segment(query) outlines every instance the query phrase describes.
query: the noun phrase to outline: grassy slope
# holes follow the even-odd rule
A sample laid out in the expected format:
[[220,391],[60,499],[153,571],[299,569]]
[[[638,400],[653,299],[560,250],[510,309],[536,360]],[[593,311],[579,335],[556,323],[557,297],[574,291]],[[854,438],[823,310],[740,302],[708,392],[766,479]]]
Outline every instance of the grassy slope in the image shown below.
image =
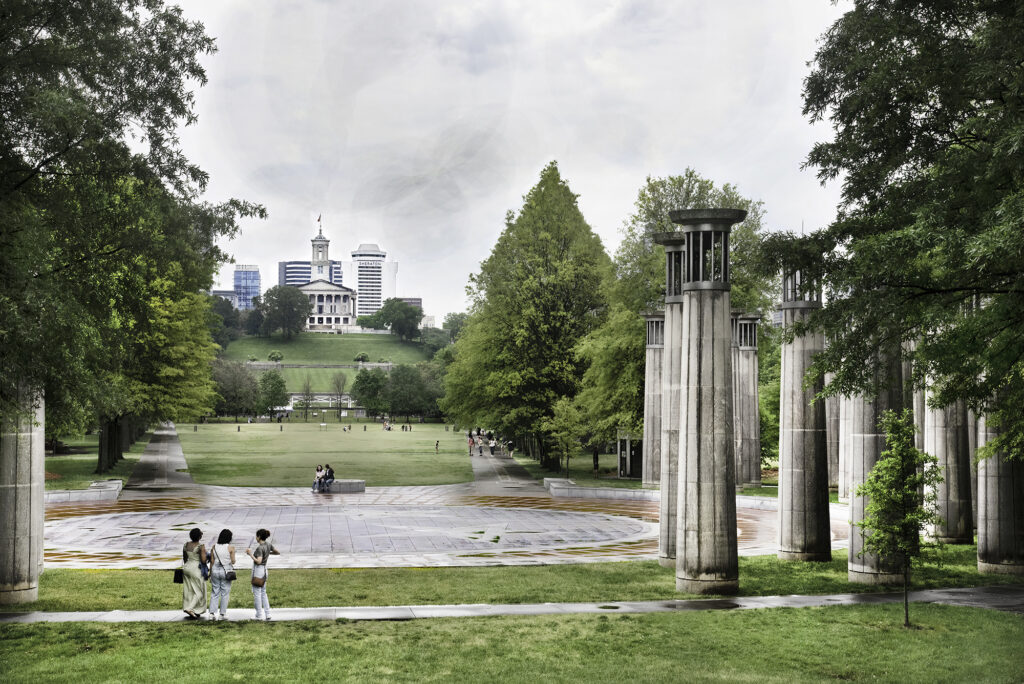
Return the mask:
[[[152,433],[147,433],[126,452],[123,459],[116,464],[113,469],[101,475],[95,473],[97,462],[98,434],[63,440],[66,445],[78,449],[88,449],[88,453],[64,454],[45,457],[45,468],[47,475],[45,486],[46,490],[85,489],[94,481],[105,479],[119,479],[126,481],[149,441]],[[59,477],[51,478],[51,474]]]
[[190,681],[252,680],[257,681],[483,681],[506,682],[573,681],[599,682],[644,681],[741,681],[796,682],[836,679],[914,682],[957,681],[1018,681],[1024,666],[1024,618],[988,610],[934,605],[914,605],[912,617],[918,629],[901,628],[902,605],[634,615],[589,615],[439,619],[404,622],[359,622],[115,624],[85,623],[0,625],[0,657],[7,682],[73,681],[165,681],[186,675]]
[[[662,568],[656,561],[537,566],[506,566],[479,568],[405,568],[274,570],[270,597],[273,605],[300,607],[363,605],[426,605],[460,603],[524,603],[675,599],[687,597],[676,592],[674,570]],[[170,570],[86,570],[52,569],[40,575],[40,600],[30,605],[0,606],[0,611],[40,610],[45,611],[161,610],[181,608],[181,588],[170,584]],[[876,592],[881,588],[847,582],[846,550],[838,550],[830,563],[799,563],[780,561],[774,556],[740,557],[740,595],[775,595]],[[1020,579],[1005,575],[980,575],[976,569],[976,546],[950,546],[945,550],[943,567],[927,566],[914,572],[913,588],[925,588],[1011,584]],[[242,608],[252,606],[244,572],[231,595],[231,607]]]
[[[594,474],[592,454],[580,451],[569,460],[569,476],[577,485],[592,487],[611,487],[637,489],[642,488],[642,480],[622,479],[615,477],[618,467],[618,458],[616,454],[600,454],[599,459],[600,468],[598,476]],[[544,470],[537,461],[516,452],[513,456],[517,462],[521,465],[536,479],[541,481],[545,478],[559,478],[566,477],[564,467],[558,472]]]
[[[235,424],[202,424],[196,433],[191,425],[178,425],[178,434],[193,478],[199,483],[241,486],[309,486],[316,464],[331,463],[339,478],[364,479],[369,486],[420,485],[446,484],[471,481],[474,477],[461,432],[445,431],[441,424],[415,424],[412,432],[382,431],[379,425],[369,424],[365,432],[359,424],[350,432],[342,432],[341,425],[329,421],[327,431],[321,431],[317,423],[302,424],[292,420],[282,431],[277,423],[242,424],[240,433]],[[435,453],[435,441],[440,441],[440,453]]]
[[382,358],[386,358],[395,363],[415,363],[429,359],[428,355],[417,344],[400,341],[397,337],[389,335],[357,334],[334,335],[311,333],[303,333],[286,342],[283,337],[266,338],[246,336],[229,344],[222,354],[227,359],[245,361],[251,354],[261,361],[266,361],[271,350],[280,350],[284,356],[283,363],[325,363],[344,364],[353,363],[357,353],[366,352],[373,363]]

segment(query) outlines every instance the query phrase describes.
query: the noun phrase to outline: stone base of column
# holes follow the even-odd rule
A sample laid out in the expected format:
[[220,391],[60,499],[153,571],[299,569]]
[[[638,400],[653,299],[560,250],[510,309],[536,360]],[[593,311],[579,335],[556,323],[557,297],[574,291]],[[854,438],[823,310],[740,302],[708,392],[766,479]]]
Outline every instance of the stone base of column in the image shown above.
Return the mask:
[[642,483],[642,488],[649,490],[660,490],[660,482],[656,482],[652,483]]
[[945,536],[931,537],[936,541],[945,544],[954,544],[958,545],[969,544],[974,544],[974,536],[973,535],[960,537],[952,536]]
[[831,562],[832,558],[831,550],[819,552],[799,552],[783,551],[779,550],[777,556],[780,560],[795,561],[818,562]]
[[865,584],[883,585],[902,584],[904,579],[902,573],[887,573],[865,572],[848,569],[848,581],[856,583]]
[[1024,563],[988,563],[978,560],[978,571],[982,574],[995,574],[1018,575],[1024,576]]
[[659,557],[658,561],[660,566],[671,569],[675,569],[677,564],[675,558],[663,557]]
[[676,591],[695,594],[710,594],[733,595],[738,593],[738,580],[702,580],[682,578],[676,577]]
[[34,602],[38,600],[38,587],[9,590],[0,590],[0,605],[12,605],[24,603]]

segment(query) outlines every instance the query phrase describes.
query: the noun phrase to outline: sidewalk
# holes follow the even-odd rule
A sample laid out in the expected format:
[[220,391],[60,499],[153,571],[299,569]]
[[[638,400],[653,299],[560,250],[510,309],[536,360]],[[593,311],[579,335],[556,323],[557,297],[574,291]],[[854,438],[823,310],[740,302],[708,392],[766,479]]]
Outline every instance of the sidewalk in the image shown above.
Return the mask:
[[[324,620],[407,620],[433,618],[478,617],[509,615],[626,614],[713,610],[741,610],[771,608],[795,608],[903,603],[903,592],[891,593],[777,596],[718,599],[588,603],[487,604],[362,607],[281,608],[273,609],[273,621]],[[918,603],[931,603],[998,610],[1024,615],[1024,585],[1003,585],[988,587],[941,589],[910,592],[910,601]],[[168,611],[44,612],[0,614],[0,623],[77,622],[180,622],[189,621],[181,610]],[[228,616],[230,621],[244,621],[253,619],[253,609],[229,609]]]

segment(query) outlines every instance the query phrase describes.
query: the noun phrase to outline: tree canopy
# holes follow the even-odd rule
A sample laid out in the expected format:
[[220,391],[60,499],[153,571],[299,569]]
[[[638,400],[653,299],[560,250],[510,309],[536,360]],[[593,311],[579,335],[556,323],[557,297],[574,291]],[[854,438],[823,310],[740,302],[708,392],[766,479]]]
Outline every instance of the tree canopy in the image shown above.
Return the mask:
[[259,300],[257,305],[254,297],[254,303],[262,314],[262,327],[265,334],[270,335],[280,330],[287,341],[303,331],[313,306],[310,302],[308,296],[295,286],[278,285],[268,289]]
[[914,363],[914,383],[920,387],[927,377],[938,406],[963,398],[978,412],[987,412],[1001,433],[991,446],[1019,459],[1024,453],[1024,298],[1024,167],[1021,163],[1024,117],[1020,94],[1024,88],[1024,16],[1019,3],[996,0],[950,0],[891,3],[878,0],[860,0],[826,32],[804,86],[804,112],[814,121],[828,120],[835,134],[814,146],[807,159],[823,181],[842,179],[842,201],[835,222],[807,237],[780,234],[765,241],[766,269],[797,268],[822,276],[828,302],[805,326],[826,332],[831,343],[812,368],[815,373],[836,372],[827,392],[877,391],[881,349],[897,350]]
[[444,410],[463,424],[485,424],[507,435],[522,436],[538,432],[543,419],[551,416],[555,402],[562,397],[575,397],[584,368],[574,352],[577,342],[601,322],[606,307],[601,285],[611,265],[602,245],[578,209],[576,198],[560,175],[554,161],[544,168],[537,183],[527,194],[518,214],[508,212],[505,229],[468,288],[473,302],[472,313],[455,342],[455,358],[445,377]]

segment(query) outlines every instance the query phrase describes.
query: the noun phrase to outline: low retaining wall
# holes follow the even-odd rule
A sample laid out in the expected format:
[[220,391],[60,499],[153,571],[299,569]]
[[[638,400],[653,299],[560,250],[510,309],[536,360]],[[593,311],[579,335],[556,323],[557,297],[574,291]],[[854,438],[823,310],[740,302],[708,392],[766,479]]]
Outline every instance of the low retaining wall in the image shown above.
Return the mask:
[[83,501],[111,501],[117,499],[123,486],[122,480],[118,479],[95,481],[86,489],[76,490],[52,490],[44,492],[44,503],[58,503]]

